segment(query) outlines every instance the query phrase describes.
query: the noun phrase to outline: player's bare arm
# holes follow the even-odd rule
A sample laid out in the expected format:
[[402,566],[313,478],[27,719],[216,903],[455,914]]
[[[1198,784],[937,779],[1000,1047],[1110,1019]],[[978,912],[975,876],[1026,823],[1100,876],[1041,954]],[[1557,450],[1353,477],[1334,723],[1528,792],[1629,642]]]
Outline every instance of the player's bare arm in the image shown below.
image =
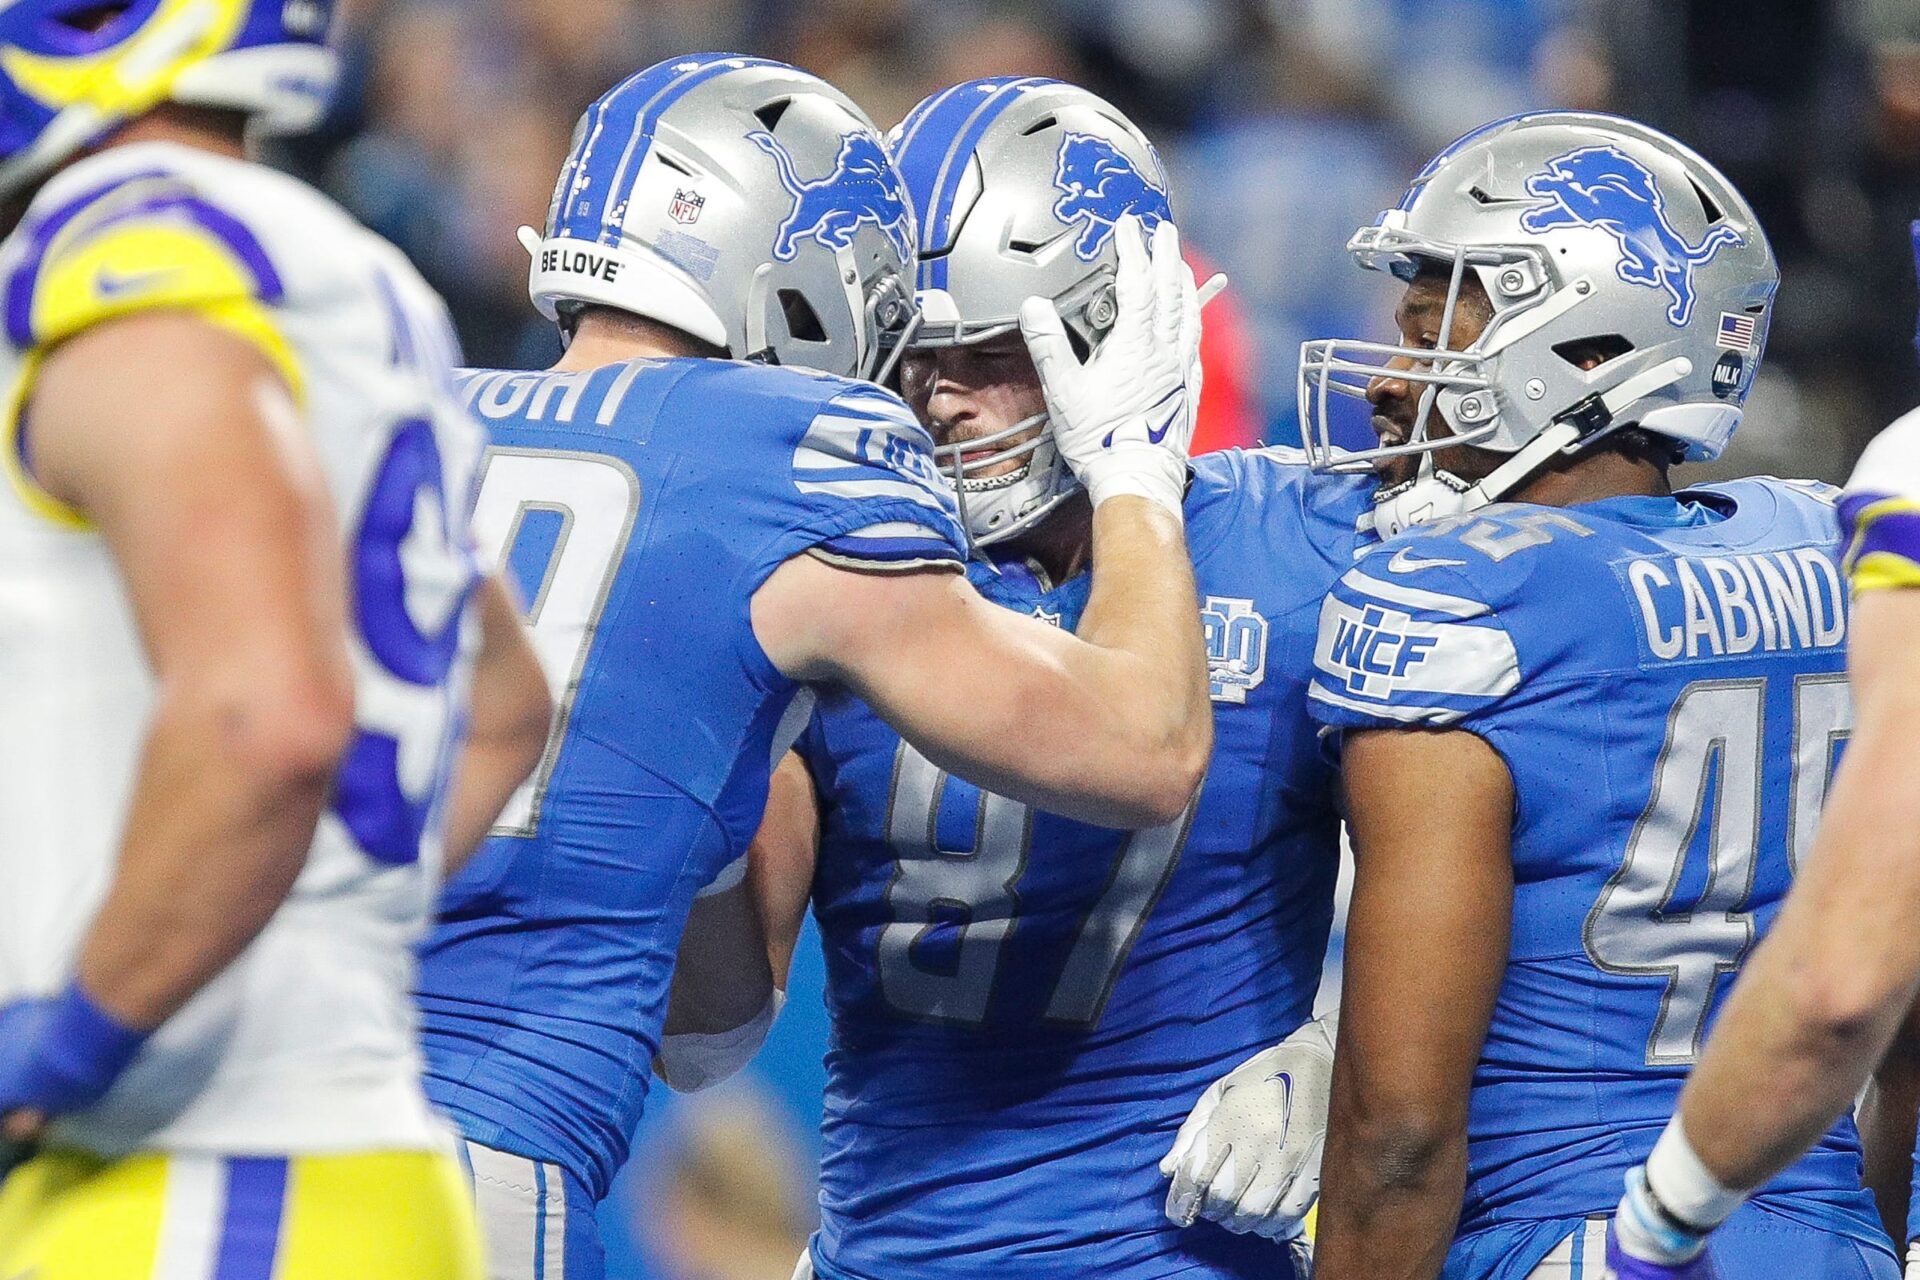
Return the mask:
[[[1060,814],[1106,825],[1143,826],[1169,821],[1185,806],[1202,773],[1211,739],[1201,636],[1190,568],[1176,521],[1138,499],[1122,499],[1122,511],[1095,511],[1095,561],[1129,566],[1125,575],[1099,575],[1078,637],[989,604],[960,576],[948,574],[867,575],[806,557],[785,564],[755,598],[755,622],[762,635],[781,634],[768,653],[796,679],[842,681],[939,765],[992,791]],[[991,681],[959,681],[954,673],[967,665],[996,674]]]
[[[1920,986],[1920,934],[1913,929],[1913,904],[1920,901],[1920,793],[1911,786],[1912,723],[1920,716],[1920,657],[1910,640],[1920,626],[1920,591],[1865,592],[1856,600],[1851,621],[1849,668],[1857,710],[1853,735],[1829,796],[1816,844],[1769,937],[1756,950],[1683,1094],[1677,1120],[1700,1163],[1723,1190],[1756,1188],[1803,1151],[1850,1103],[1895,1035]],[[1662,1199],[1685,1192],[1663,1191],[1659,1151],[1649,1172]],[[1710,1227],[1679,1205],[1670,1206],[1688,1222]],[[1770,1117],[1766,1126],[1750,1123],[1756,1112]]]
[[489,577],[478,587],[475,604],[483,634],[473,676],[471,711],[463,749],[454,773],[445,827],[445,874],[455,875],[479,847],[504,805],[537,764],[550,732],[554,704],[540,666],[508,588],[498,577]]
[[125,1056],[234,959],[272,918],[301,869],[353,721],[353,693],[345,641],[345,591],[335,513],[282,374],[255,347],[185,313],[150,313],[99,326],[57,349],[41,370],[31,404],[33,456],[40,485],[97,526],[118,562],[156,683],[155,703],[124,829],[116,877],[79,951],[76,984],[127,1040]]
[[[1170,224],[1160,224],[1149,251],[1135,221],[1120,228],[1119,322],[1086,365],[1075,358],[1055,309],[1032,299],[1020,316],[1064,453],[1094,502],[1092,595],[1077,637],[989,606],[963,580],[945,575],[860,573],[804,557],[782,566],[755,595],[754,627],[775,666],[794,679],[844,682],[940,766],[1004,795],[1060,814],[1105,825],[1136,827],[1168,822],[1184,808],[1204,771],[1212,740],[1204,644],[1180,512],[1194,401],[1200,300]],[[993,680],[961,683],[951,677],[963,667],[993,673]]]
[[1468,1092],[1507,960],[1513,886],[1509,847],[1514,791],[1504,762],[1481,738],[1466,732],[1367,730],[1346,735],[1342,771],[1356,864],[1315,1263],[1318,1280],[1433,1280],[1452,1240],[1465,1179]]
[[1855,1114],[1863,1145],[1863,1180],[1873,1194],[1885,1229],[1894,1241],[1905,1241],[1911,1196],[1916,1125],[1920,1123],[1920,1003],[1907,1014],[1861,1098]]
[[743,1066],[757,1050],[784,999],[791,962],[810,896],[818,841],[819,815],[813,784],[799,755],[789,752],[773,772],[765,817],[741,864],[722,873],[723,885],[696,898],[680,943],[657,1070],[671,1087],[686,1093],[719,1082]]

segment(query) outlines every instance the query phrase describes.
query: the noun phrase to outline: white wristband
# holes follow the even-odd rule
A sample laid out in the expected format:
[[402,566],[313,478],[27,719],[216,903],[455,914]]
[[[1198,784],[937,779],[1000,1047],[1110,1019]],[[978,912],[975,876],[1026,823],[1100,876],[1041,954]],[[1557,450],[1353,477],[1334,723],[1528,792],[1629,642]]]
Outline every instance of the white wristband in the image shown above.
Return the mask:
[[1646,1164],[1648,1187],[1662,1208],[1683,1223],[1704,1233],[1717,1227],[1743,1203],[1749,1192],[1733,1190],[1720,1183],[1701,1161],[1688,1140],[1677,1112],[1664,1130]]
[[1129,495],[1143,497],[1162,506],[1179,519],[1183,519],[1188,470],[1185,459],[1167,451],[1144,448],[1102,457],[1084,468],[1079,477],[1094,507],[1114,497]]

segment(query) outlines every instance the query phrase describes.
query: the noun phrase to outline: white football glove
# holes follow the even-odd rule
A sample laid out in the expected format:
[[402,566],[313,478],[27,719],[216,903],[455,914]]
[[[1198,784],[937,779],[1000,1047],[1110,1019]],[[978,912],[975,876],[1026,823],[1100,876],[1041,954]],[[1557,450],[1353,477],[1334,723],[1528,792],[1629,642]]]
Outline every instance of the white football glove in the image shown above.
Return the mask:
[[[1168,221],[1156,225],[1149,250],[1139,219],[1128,215],[1115,224],[1117,263],[1115,323],[1083,365],[1075,355],[1057,308],[1050,300],[1029,297],[1020,309],[1020,326],[1040,379],[1057,449],[1096,505],[1123,493],[1146,497],[1181,515],[1199,390],[1197,375],[1203,298],[1180,254],[1177,229]],[[1209,280],[1209,298],[1224,280]]]
[[1905,1280],[1920,1280],[1920,1239],[1909,1244],[1908,1248],[1905,1271]]
[[1254,1056],[1207,1089],[1190,1113],[1159,1170],[1173,1179],[1165,1207],[1166,1217],[1184,1227],[1203,1216],[1232,1231],[1289,1241],[1303,1233],[1305,1217],[1317,1198],[1328,1119],[1336,1027],[1334,1016],[1308,1022],[1281,1043]]

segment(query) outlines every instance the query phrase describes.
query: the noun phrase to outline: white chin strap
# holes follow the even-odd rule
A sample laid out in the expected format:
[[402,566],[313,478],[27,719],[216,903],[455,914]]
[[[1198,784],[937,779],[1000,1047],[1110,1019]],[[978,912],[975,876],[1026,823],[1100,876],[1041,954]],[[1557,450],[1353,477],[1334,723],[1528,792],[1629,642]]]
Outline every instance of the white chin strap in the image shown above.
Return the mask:
[[1385,540],[1417,525],[1471,512],[1498,502],[1533,476],[1549,459],[1603,432],[1621,412],[1644,397],[1691,374],[1692,362],[1679,356],[1627,380],[1587,404],[1585,412],[1572,411],[1525,444],[1485,478],[1471,485],[1450,473],[1435,468],[1431,452],[1422,455],[1417,479],[1378,494],[1373,514],[1376,534]]

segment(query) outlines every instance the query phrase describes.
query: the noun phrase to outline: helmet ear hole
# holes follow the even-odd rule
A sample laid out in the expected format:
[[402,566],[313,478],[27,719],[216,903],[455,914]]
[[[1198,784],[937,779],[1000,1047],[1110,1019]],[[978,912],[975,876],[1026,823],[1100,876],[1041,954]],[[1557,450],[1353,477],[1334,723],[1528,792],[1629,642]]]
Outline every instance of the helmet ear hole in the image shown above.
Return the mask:
[[829,340],[823,324],[811,303],[802,292],[792,289],[780,289],[776,295],[790,336],[797,341],[820,343],[825,343]]
[[1552,351],[1568,364],[1583,370],[1591,369],[1633,351],[1633,344],[1621,334],[1608,334],[1566,341],[1553,346]]

